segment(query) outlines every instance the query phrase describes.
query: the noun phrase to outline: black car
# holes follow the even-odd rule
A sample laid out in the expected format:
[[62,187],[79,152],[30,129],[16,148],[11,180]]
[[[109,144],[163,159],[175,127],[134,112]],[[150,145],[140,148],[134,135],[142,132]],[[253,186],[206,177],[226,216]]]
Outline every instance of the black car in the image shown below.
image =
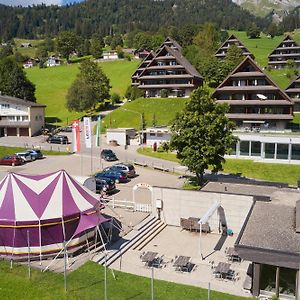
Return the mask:
[[114,192],[116,188],[114,180],[107,178],[96,178],[96,191],[97,193],[101,193],[103,191],[108,194]]
[[50,143],[64,144],[68,144],[69,140],[68,142],[68,137],[63,135],[56,135],[48,137],[47,142]]
[[128,181],[127,179],[127,175],[124,172],[116,170],[109,170],[105,172],[104,171],[102,172],[96,173],[95,176],[96,179],[108,178],[113,180],[117,183],[124,183]]
[[107,161],[114,161],[118,160],[117,156],[116,155],[112,150],[108,149],[103,149],[101,152],[101,158],[102,158]]

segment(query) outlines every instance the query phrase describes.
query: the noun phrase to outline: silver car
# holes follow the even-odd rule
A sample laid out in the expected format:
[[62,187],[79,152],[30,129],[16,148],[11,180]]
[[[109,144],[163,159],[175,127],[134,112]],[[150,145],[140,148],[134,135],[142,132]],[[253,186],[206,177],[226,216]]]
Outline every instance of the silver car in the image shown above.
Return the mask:
[[15,155],[21,158],[23,162],[32,162],[30,161],[34,160],[30,152],[24,151],[26,152],[21,152],[15,153]]

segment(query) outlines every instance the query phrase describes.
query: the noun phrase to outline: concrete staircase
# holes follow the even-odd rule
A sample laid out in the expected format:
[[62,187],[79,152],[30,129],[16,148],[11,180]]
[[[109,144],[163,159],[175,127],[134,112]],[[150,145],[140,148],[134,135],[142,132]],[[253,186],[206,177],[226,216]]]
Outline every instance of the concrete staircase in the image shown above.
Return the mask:
[[127,235],[120,239],[109,247],[108,246],[106,258],[105,257],[105,252],[101,252],[92,259],[95,261],[104,266],[106,259],[106,265],[109,266],[130,249],[135,249],[140,250],[144,247],[159,233],[164,229],[167,225],[157,218],[150,215],[150,216],[134,227],[132,231],[130,231]]

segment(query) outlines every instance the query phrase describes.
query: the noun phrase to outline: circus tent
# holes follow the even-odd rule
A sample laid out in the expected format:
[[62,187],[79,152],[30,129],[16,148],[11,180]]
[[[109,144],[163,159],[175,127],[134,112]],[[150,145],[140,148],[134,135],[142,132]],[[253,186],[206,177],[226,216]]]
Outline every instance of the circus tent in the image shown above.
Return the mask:
[[37,255],[41,256],[45,254],[56,253],[62,249],[65,242],[67,242],[68,249],[77,247],[84,243],[95,234],[94,229],[99,225],[108,221],[99,211],[103,208],[96,195],[82,186],[63,170],[52,173],[43,175],[25,175],[13,173],[9,173],[0,183],[0,254],[5,255],[14,256],[27,255],[28,251],[33,255]]

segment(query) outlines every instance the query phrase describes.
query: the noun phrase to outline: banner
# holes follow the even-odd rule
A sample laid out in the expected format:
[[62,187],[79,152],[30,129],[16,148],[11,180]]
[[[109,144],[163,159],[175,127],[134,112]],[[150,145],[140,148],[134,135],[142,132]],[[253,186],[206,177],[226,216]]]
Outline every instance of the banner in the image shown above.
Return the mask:
[[96,130],[96,142],[95,146],[98,147],[100,147],[101,141],[101,117],[99,114],[98,118]]
[[92,148],[92,140],[91,123],[91,118],[89,117],[84,117],[83,122],[83,126],[84,136],[86,148]]
[[72,123],[72,129],[73,147],[73,152],[75,153],[80,152],[80,121],[78,120],[74,120]]

